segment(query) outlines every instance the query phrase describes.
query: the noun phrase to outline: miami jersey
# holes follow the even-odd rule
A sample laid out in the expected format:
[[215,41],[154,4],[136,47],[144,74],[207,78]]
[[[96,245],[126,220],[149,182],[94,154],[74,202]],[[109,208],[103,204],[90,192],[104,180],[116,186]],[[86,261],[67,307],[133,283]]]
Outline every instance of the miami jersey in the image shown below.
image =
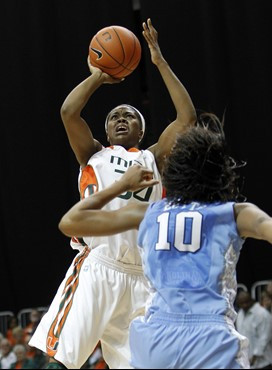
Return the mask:
[[[113,146],[103,149],[92,156],[88,162],[88,165],[80,171],[78,182],[81,199],[90,196],[95,192],[104,189],[120,179],[123,173],[131,166],[135,164],[139,164],[148,168],[153,171],[155,179],[159,180],[160,184],[140,191],[124,193],[107,204],[103,209],[108,210],[115,210],[133,202],[153,202],[162,198],[162,191],[161,178],[157,168],[154,156],[149,150],[139,150],[135,148],[127,150],[121,146]],[[141,265],[141,259],[137,247],[137,230],[133,230],[106,237],[87,237],[83,238],[84,242],[80,244],[73,239],[71,243],[72,247],[78,249],[82,249],[82,244],[86,244],[92,249],[96,250],[91,252],[113,260],[130,264]]]
[[236,318],[236,313],[233,307],[237,287],[236,276],[236,267],[243,241],[238,234],[234,214],[234,203],[200,204],[196,203],[180,206],[170,206],[165,199],[150,205],[140,226],[138,240],[138,244],[142,251],[144,272],[152,287],[154,292],[149,310],[149,314],[160,312],[196,315],[201,314],[222,315],[229,317],[233,322]]

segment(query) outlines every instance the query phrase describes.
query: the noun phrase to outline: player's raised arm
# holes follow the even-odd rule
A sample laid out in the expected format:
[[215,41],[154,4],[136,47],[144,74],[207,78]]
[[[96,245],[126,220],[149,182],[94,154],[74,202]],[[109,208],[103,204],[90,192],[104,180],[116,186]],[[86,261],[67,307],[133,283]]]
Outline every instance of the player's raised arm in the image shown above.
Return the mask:
[[237,226],[241,237],[245,238],[249,237],[266,241],[272,244],[272,219],[270,216],[255,205],[250,203],[242,203],[235,206],[236,215],[237,219]]
[[91,236],[99,236],[110,235],[137,228],[144,216],[148,203],[137,203],[126,206],[118,210],[112,211],[105,211],[101,210],[106,204],[119,195],[128,191],[135,191],[158,184],[158,181],[153,179],[153,172],[148,169],[138,165],[134,165],[128,169],[121,179],[109,187],[79,202],[75,205],[64,215],[59,224],[59,228],[65,235],[70,236],[77,235],[78,237]]
[[161,159],[169,154],[173,145],[175,142],[177,134],[182,133],[195,123],[197,118],[195,109],[191,99],[186,89],[174,73],[167,62],[162,55],[158,42],[158,33],[152,24],[149,18],[146,23],[143,23],[143,35],[148,44],[150,50],[152,62],[156,65],[161,75],[168,90],[176,110],[177,116],[175,120],[164,130],[159,139],[157,144],[149,148],[154,154],[158,164],[161,168]]
[[117,83],[121,80],[114,79],[105,73],[103,73],[100,69],[93,67],[88,63],[92,74],[73,89],[66,98],[61,108],[61,115],[64,126],[71,146],[80,165],[84,167],[87,163],[90,157],[97,151],[101,150],[102,146],[93,136],[90,128],[86,121],[82,118],[81,113],[90,98],[93,94],[102,84],[109,83]]

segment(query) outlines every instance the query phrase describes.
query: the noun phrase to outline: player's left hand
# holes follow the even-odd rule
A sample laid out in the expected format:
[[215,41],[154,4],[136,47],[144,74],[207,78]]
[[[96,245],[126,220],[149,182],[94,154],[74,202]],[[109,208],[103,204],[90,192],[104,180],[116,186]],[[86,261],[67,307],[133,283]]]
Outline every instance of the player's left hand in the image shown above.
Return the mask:
[[152,62],[156,65],[158,65],[160,61],[164,60],[158,42],[158,33],[157,31],[152,24],[150,17],[147,21],[147,23],[143,21],[143,31],[142,33],[147,43],[150,50]]
[[153,171],[152,171],[145,167],[138,165],[133,165],[127,170],[121,178],[120,181],[122,181],[125,185],[126,190],[129,191],[135,191],[146,188],[147,187],[153,186],[159,183],[160,182],[154,179],[153,178]]

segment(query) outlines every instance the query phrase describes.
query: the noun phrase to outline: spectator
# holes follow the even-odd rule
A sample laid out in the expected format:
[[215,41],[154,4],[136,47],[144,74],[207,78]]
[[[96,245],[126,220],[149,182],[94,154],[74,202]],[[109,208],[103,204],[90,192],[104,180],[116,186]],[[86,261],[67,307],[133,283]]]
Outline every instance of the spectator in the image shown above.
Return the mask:
[[13,364],[16,360],[16,356],[12,349],[12,347],[8,339],[4,338],[5,339],[2,339],[0,346],[0,368],[3,369],[9,369],[12,363]]
[[24,329],[19,326],[17,326],[12,330],[12,334],[14,339],[14,345],[20,344],[25,345],[25,334]]
[[18,324],[18,320],[16,316],[15,315],[10,317],[9,316],[8,323],[8,327],[6,333],[6,337],[9,341],[12,346],[14,346],[16,344],[16,340],[13,335],[13,329],[19,326]]
[[265,289],[261,294],[261,298],[260,302],[261,306],[265,308],[271,313],[272,309],[272,300],[267,291]]
[[25,337],[25,341],[28,342],[30,342],[29,341],[37,327],[41,319],[41,313],[36,309],[32,309],[31,313],[30,314],[30,322],[24,329]]
[[239,309],[236,323],[237,331],[248,338],[249,342],[249,351],[250,365],[252,369],[272,369],[271,351],[272,351],[271,345],[272,337],[272,316],[268,311],[257,302],[253,300],[248,292],[240,292],[237,297],[237,302]]
[[269,282],[267,286],[265,291],[266,291],[267,294],[270,299],[271,303],[270,310],[272,314],[272,281],[270,282]]
[[49,357],[40,350],[34,347],[30,347],[27,342],[25,345],[26,349],[26,356],[27,358],[32,360],[34,364],[34,368],[37,369],[41,369],[45,368],[48,363],[49,359]]
[[272,281],[270,281],[267,286],[266,289],[267,292],[270,296],[272,299]]
[[26,353],[27,353],[26,348],[25,346],[21,344],[16,344],[18,345],[15,345],[13,350],[17,358],[17,360],[9,367],[12,369],[32,369],[36,368],[34,362],[30,359],[27,358]]
[[46,368],[47,365],[49,361],[49,356],[45,354],[40,350],[36,348],[34,350],[35,352],[33,357],[32,358],[34,364],[34,368],[37,369],[42,369]]

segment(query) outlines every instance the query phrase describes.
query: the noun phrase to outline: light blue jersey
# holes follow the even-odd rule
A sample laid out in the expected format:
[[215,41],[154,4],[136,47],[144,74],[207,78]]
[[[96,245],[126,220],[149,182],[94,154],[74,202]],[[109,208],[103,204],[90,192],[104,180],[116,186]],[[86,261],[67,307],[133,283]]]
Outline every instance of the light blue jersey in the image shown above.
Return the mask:
[[144,272],[150,283],[153,293],[145,318],[136,319],[131,326],[132,366],[139,368],[248,368],[247,347],[247,340],[236,332],[233,323],[237,316],[233,306],[237,288],[236,273],[236,266],[243,243],[238,233],[234,215],[234,203],[200,204],[196,203],[180,206],[170,206],[165,199],[149,206],[139,230],[138,243],[142,253]]

